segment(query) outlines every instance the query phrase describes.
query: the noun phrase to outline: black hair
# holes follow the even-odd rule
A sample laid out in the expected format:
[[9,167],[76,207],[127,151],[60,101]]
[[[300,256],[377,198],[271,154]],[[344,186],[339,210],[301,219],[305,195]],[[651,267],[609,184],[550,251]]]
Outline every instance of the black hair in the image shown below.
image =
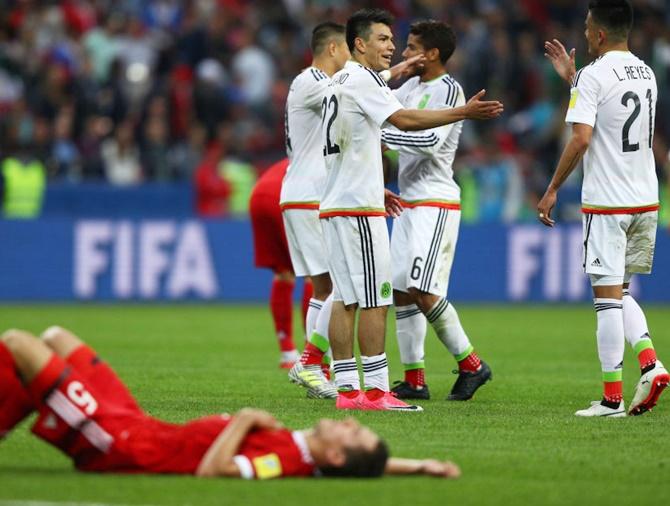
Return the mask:
[[417,36],[425,49],[428,50],[436,48],[439,50],[440,60],[444,65],[454,52],[456,45],[456,37],[452,28],[444,22],[433,20],[426,20],[413,23],[410,27],[410,34]]
[[343,25],[329,21],[318,24],[312,31],[311,45],[312,55],[318,55],[323,51],[332,38],[337,37],[344,37],[346,29]]
[[383,475],[389,455],[388,446],[381,438],[373,450],[367,450],[360,448],[345,448],[345,461],[343,465],[338,467],[322,467],[320,470],[324,476],[337,477],[377,478]]
[[591,0],[589,3],[589,9],[594,23],[605,28],[612,38],[616,40],[626,40],[633,23],[633,10],[631,5],[628,0]]
[[388,11],[381,9],[361,9],[356,12],[348,19],[346,27],[346,38],[349,49],[353,54],[355,43],[355,39],[359,37],[365,40],[368,40],[371,30],[371,25],[375,23],[380,23],[392,27],[394,20],[393,16]]

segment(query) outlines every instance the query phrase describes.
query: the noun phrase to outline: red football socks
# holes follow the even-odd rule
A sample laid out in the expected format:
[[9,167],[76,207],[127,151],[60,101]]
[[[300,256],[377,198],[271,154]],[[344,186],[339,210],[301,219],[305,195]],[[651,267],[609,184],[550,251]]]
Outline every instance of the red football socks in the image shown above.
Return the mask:
[[474,351],[462,360],[458,362],[459,372],[477,372],[479,369],[481,364],[481,360]]
[[418,369],[406,370],[404,374],[405,381],[415,388],[419,388],[425,386],[425,368],[416,368]]
[[638,358],[640,369],[643,370],[655,364],[657,360],[657,357],[654,348],[648,348],[643,350],[638,354]]
[[303,365],[321,365],[323,358],[325,354],[318,347],[311,343],[307,342],[301,356],[300,361]]
[[623,390],[622,392],[623,385],[623,381],[614,381],[612,382],[604,382],[604,397],[605,401],[613,403],[620,403],[623,399]]
[[13,357],[4,344],[0,341],[0,439],[34,410],[33,404],[27,391],[18,376],[16,371]]
[[292,298],[294,282],[274,279],[272,285],[270,299],[270,306],[280,350],[284,352],[295,350],[292,333]]

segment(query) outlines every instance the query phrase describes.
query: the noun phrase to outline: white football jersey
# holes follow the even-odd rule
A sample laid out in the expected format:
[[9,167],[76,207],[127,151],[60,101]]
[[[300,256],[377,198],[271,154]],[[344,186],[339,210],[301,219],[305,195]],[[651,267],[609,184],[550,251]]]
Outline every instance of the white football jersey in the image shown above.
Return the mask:
[[584,178],[582,192],[582,208],[584,213],[613,214],[626,214],[657,210],[659,204],[658,185],[652,148],[657,92],[656,78],[651,68],[629,51],[609,51],[575,74],[566,119],[566,123],[579,123],[593,126],[593,133],[591,143],[584,156]]
[[286,145],[289,164],[282,186],[280,204],[282,209],[318,209],[320,199],[325,181],[325,163],[322,150],[321,133],[321,115],[322,101],[330,79],[324,72],[314,67],[308,67],[292,81],[287,99],[285,114],[285,123]]
[[327,178],[324,193],[321,200],[320,217],[343,216],[385,216],[384,186],[381,150],[381,127],[387,118],[403,107],[377,72],[349,60],[344,68],[333,76],[322,103],[322,152],[325,157]]
[[[404,132],[394,128],[385,128],[382,132],[382,142],[390,148],[399,152],[399,181],[400,195],[406,207],[427,206],[460,209],[460,189],[454,180],[452,167],[462,128],[462,121],[428,130],[413,132]],[[410,78],[394,93],[404,107],[414,109],[444,109],[465,105],[465,98],[461,86],[447,74],[427,82],[421,82],[419,77]]]

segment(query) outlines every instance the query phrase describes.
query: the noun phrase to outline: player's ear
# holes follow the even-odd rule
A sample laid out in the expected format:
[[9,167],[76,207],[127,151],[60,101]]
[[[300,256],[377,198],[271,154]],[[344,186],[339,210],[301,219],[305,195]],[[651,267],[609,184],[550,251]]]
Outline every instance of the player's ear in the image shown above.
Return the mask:
[[342,448],[339,448],[331,446],[327,448],[326,447],[325,456],[328,466],[333,467],[339,467],[343,466],[346,460],[346,455]]
[[434,61],[439,60],[440,56],[439,51],[440,50],[436,48],[432,48],[425,52],[424,54],[427,60]]
[[365,40],[360,37],[356,37],[354,41],[354,45],[356,50],[358,50],[360,54],[365,54],[366,45]]

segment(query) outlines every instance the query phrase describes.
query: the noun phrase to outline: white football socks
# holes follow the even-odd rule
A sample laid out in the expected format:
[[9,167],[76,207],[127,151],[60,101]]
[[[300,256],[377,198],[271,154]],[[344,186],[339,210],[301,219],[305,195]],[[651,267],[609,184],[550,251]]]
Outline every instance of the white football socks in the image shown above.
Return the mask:
[[597,318],[597,329],[596,333],[597,337],[598,353],[600,359],[602,372],[610,372],[620,370],[623,361],[625,344],[624,331],[623,305],[621,300],[617,299],[595,298],[594,302]]
[[433,306],[425,316],[434,329],[438,337],[453,356],[458,357],[471,348],[470,342],[461,324],[457,313],[454,307],[450,304],[446,298],[440,298]]
[[415,304],[404,306],[396,306],[395,310],[396,314],[396,330],[400,356],[401,361],[403,365],[415,368],[424,368],[425,339],[427,327],[427,322],[425,317],[421,311]]
[[374,356],[361,356],[361,360],[364,380],[364,388],[367,390],[376,388],[385,392],[389,391],[388,362],[387,361],[386,354],[384,353]]

